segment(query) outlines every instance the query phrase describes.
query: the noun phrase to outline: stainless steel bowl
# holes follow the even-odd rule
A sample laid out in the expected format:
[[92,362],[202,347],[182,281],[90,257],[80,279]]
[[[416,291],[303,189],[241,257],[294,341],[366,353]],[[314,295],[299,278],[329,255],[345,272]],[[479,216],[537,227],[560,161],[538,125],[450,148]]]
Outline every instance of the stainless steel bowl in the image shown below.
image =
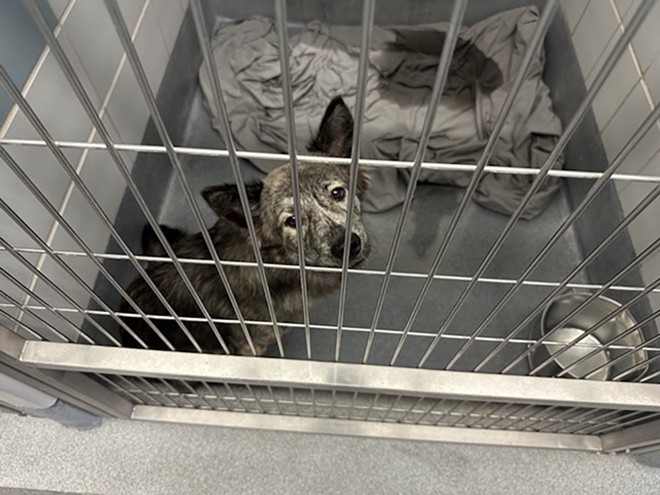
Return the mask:
[[[560,327],[552,332],[544,343],[528,355],[532,370],[552,356],[551,361],[537,374],[545,376],[555,376],[579,360],[597,350],[592,356],[571,368],[564,376],[576,378],[586,378],[592,371],[597,370],[589,379],[598,380],[607,380],[647,360],[647,353],[642,349],[636,351],[608,367],[601,367],[626,353],[629,349],[622,349],[618,346],[635,347],[645,342],[642,332],[638,329],[615,341],[612,347],[601,348],[633,326],[637,323],[629,312],[625,310],[602,324],[592,332],[585,336],[588,330],[616,309],[621,307],[620,303],[608,298],[599,296],[583,308]],[[578,292],[559,296],[546,306],[540,318],[540,336],[545,336],[560,322],[592,295]],[[625,380],[637,380],[646,372],[647,367],[642,367],[625,376]],[[533,339],[538,335],[538,330],[533,328]],[[574,342],[581,337],[580,342]]]

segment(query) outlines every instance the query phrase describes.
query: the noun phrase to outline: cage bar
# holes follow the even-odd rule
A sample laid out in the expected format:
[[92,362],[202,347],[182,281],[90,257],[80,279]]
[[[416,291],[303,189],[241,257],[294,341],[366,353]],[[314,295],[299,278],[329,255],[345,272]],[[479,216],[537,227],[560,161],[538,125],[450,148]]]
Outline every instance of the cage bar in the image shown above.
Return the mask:
[[453,52],[457,42],[461,23],[467,6],[467,0],[454,0],[454,5],[446,38],[443,45],[437,72],[422,129],[404,201],[398,219],[388,257],[385,271],[371,325],[369,334],[362,361],[367,363],[375,332],[374,331],[379,322],[397,251],[402,235],[406,216],[410,208],[417,183],[421,171],[421,167],[434,121],[447,78]]
[[[427,277],[404,327],[403,334],[397,344],[393,355],[390,364],[394,365],[402,349],[419,311],[432,285],[433,278],[442,262],[463,214],[483,175],[485,166],[491,158],[507,118],[526,75],[545,37],[558,6],[556,0],[548,0],[533,37],[530,42],[510,90],[500,110],[481,157],[457,208],[454,213],[440,247],[432,263]],[[455,304],[437,335],[442,336],[460,308],[461,303],[477,280],[485,271],[487,255],[485,260],[470,281]]]

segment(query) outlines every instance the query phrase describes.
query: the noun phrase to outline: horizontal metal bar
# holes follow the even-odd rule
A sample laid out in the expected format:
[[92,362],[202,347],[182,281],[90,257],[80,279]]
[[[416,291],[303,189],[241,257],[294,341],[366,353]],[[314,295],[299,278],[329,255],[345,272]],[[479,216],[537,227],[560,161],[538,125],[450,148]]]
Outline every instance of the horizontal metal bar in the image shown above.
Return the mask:
[[[515,285],[518,280],[495,277],[481,277],[476,280],[480,283],[487,283],[507,285]],[[522,285],[537,287],[557,287],[562,284],[558,282],[535,280],[531,279],[522,281]],[[462,282],[468,282],[473,278],[468,276],[436,274],[434,280]],[[342,273],[342,268],[309,265],[305,268],[310,272]],[[172,262],[172,258],[159,256],[135,255],[135,259],[144,262]],[[104,253],[92,253],[95,258],[130,261],[126,254]],[[349,268],[348,273],[359,275],[374,276],[383,276],[385,272],[381,270],[355,269]],[[176,258],[182,264],[215,265],[214,261],[210,259]],[[642,292],[648,288],[640,286],[614,285],[608,289],[613,291]],[[221,260],[221,266],[259,267],[257,262]],[[602,288],[603,284],[575,283],[570,283],[565,286],[569,288],[595,290]],[[426,278],[428,274],[422,273],[392,271],[391,276],[405,278]],[[58,256],[88,257],[86,253],[75,251],[54,249],[52,252]],[[264,263],[264,268],[298,270],[298,265],[273,263]],[[17,247],[13,251],[22,253],[35,254],[46,254],[45,250],[37,248]],[[660,288],[655,288],[651,292],[660,294]],[[0,246],[0,251],[6,251],[4,247]]]
[[[229,151],[220,149],[185,147],[176,147],[172,148],[177,154],[184,155],[214,157],[229,157]],[[553,169],[548,172],[546,176],[574,179],[599,179],[605,172],[595,172],[579,170],[567,170]],[[477,165],[471,164],[432,162],[422,162],[421,168],[429,170],[442,170],[458,172],[473,172]],[[513,175],[538,175],[540,169],[535,168],[488,165],[484,168],[485,173],[491,173]],[[414,161],[384,160],[360,158],[358,162],[360,166],[368,166],[388,168],[413,168]],[[245,151],[237,151],[238,158],[283,162],[290,160],[289,154]],[[166,153],[165,146],[125,144],[116,144],[115,149],[122,151],[149,153]],[[305,162],[350,165],[351,158],[324,157],[300,154],[297,159]],[[60,148],[101,150],[106,151],[106,146],[101,143],[91,143],[75,141],[53,141]],[[610,179],[615,180],[655,183],[660,183],[660,176],[656,175],[630,174],[613,174]],[[17,139],[1,138],[0,145],[41,146],[46,146],[45,141],[30,139]],[[208,166],[215,166],[211,162]]]
[[82,374],[69,372],[40,370],[20,362],[19,358],[24,346],[27,341],[3,326],[0,326],[0,371],[1,371],[42,391],[50,394],[91,413],[102,416],[128,417],[132,410],[133,405],[127,400],[90,379]]
[[605,434],[601,436],[602,448],[604,452],[614,453],[615,452],[626,452],[657,445],[660,449],[660,420],[654,421],[635,426],[619,431]]
[[[590,349],[601,349],[605,348],[616,350],[641,350],[660,353],[660,347],[614,344],[610,345],[604,344],[595,345],[587,342],[575,343],[575,346]],[[75,308],[50,307],[34,305],[18,305],[14,303],[0,303],[0,308],[10,308],[34,310],[38,311],[45,310],[58,313],[80,313]],[[514,338],[506,341],[513,345],[527,345],[536,344],[538,340],[527,338]],[[506,339],[502,337],[479,336],[475,340],[480,342],[501,343]],[[447,333],[442,336],[443,339],[454,340],[470,340],[470,335],[455,334]],[[311,323],[310,328],[318,330],[331,331],[337,331],[337,326]],[[380,328],[376,328],[376,334],[401,335],[403,330]],[[172,321],[173,317],[167,315],[151,314],[146,314],[147,318],[153,320]],[[365,327],[346,326],[342,328],[348,332],[368,333],[370,329]],[[180,320],[184,322],[195,322],[199,323],[206,322],[206,318],[198,317],[179,316]],[[231,319],[213,318],[213,323],[226,324],[239,324],[238,319]],[[417,332],[409,332],[408,336],[432,339],[435,335],[431,333]],[[294,329],[304,328],[304,324],[296,322],[280,322],[282,326]],[[124,318],[141,318],[140,314],[125,312],[115,312],[117,316]],[[246,325],[264,326],[270,323],[264,320],[245,320]],[[84,310],[85,314],[104,316],[109,316],[108,312],[101,310]],[[545,345],[562,347],[566,345],[565,342],[548,340],[543,342]]]
[[138,405],[134,409],[132,418],[137,420],[204,425],[211,425],[227,427],[352,436],[454,443],[508,446],[591,451],[596,452],[601,450],[600,442],[597,437],[527,432],[517,432],[449,427],[345,420],[338,419],[239,413],[221,411],[197,410]]
[[656,385],[649,384],[587,381],[575,380],[402,368],[340,363],[315,362],[172,352],[32,341],[26,342],[20,357],[21,362],[47,369],[55,369],[171,379],[200,380],[290,387],[317,388],[423,396],[435,398],[475,399],[497,402],[511,401],[537,404],[616,409],[637,409],[641,411],[660,411],[660,396]]

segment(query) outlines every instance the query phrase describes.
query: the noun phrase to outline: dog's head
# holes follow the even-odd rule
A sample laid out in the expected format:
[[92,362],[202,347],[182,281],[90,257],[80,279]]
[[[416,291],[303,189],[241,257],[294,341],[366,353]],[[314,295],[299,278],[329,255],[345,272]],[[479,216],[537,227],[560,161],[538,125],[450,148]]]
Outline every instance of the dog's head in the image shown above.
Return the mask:
[[[246,188],[253,217],[258,225],[262,246],[278,247],[283,262],[297,263],[298,259],[296,225],[301,223],[306,264],[323,266],[341,266],[343,255],[349,197],[349,167],[345,165],[300,162],[298,166],[301,219],[295,217],[290,165],[286,164],[272,171],[260,182],[249,184]],[[353,117],[340,97],[332,100],[323,117],[318,134],[309,146],[309,152],[320,156],[351,157]],[[370,243],[361,218],[361,200],[368,185],[367,175],[360,170],[357,180],[357,193],[353,203],[353,213],[350,231],[350,265],[355,266],[365,260],[370,251]],[[236,185],[211,187],[203,190],[203,196],[216,213],[242,226],[246,225]]]

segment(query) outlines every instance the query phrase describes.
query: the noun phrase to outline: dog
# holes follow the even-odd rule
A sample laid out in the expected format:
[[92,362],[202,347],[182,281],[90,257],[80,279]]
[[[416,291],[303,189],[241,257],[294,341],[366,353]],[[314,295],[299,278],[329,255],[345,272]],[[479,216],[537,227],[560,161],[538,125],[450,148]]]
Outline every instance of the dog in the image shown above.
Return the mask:
[[[348,203],[349,168],[342,165],[302,162],[298,165],[302,238],[306,266],[342,267]],[[298,265],[297,224],[301,221],[295,217],[290,166],[286,164],[272,170],[263,180],[245,185],[260,253],[265,263]],[[236,185],[220,185],[205,188],[201,194],[218,218],[208,231],[220,260],[254,262],[255,258],[247,223]],[[318,133],[308,147],[310,153],[322,156],[351,157],[353,117],[340,96],[331,101],[323,116]],[[247,320],[270,321],[270,316],[257,267],[224,265],[224,270],[243,317]],[[299,269],[266,268],[266,277],[278,322],[297,322],[302,320],[302,295]],[[212,318],[237,319],[215,265],[183,263],[184,270]],[[171,261],[149,263],[146,272],[178,316],[202,317],[201,311]],[[262,355],[276,340],[273,325],[246,325],[254,345],[254,352],[239,324],[216,324],[231,354],[242,355]],[[370,251],[370,243],[361,218],[361,201],[368,186],[368,175],[360,170],[357,179],[350,236],[349,264],[353,268],[365,261]],[[190,234],[163,225],[163,232],[178,258],[212,259],[201,233]],[[127,289],[127,293],[146,314],[170,315],[143,278],[137,278]],[[306,271],[306,280],[309,302],[318,301],[340,286],[341,273]],[[203,352],[223,353],[220,341],[207,323],[183,321]],[[154,319],[153,323],[178,351],[192,351],[196,348],[175,321]],[[167,349],[163,341],[141,318],[124,318],[127,325],[152,349]],[[143,229],[143,248],[147,254],[166,255],[151,226]],[[137,341],[125,334],[125,344],[136,347]],[[128,304],[123,300],[122,311],[130,311]]]

